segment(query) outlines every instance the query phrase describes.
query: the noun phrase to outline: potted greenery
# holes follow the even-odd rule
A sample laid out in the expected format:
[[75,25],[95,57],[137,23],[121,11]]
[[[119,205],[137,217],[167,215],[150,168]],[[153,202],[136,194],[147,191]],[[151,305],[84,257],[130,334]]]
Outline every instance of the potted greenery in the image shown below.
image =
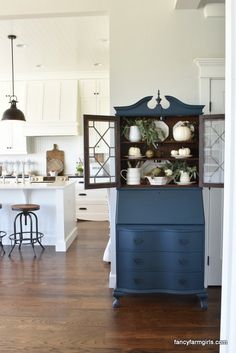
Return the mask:
[[80,176],[84,176],[83,175],[84,168],[83,163],[81,159],[78,160],[80,161],[76,163],[76,175]]
[[139,128],[141,136],[141,141],[146,142],[148,146],[153,146],[157,148],[158,141],[159,142],[163,141],[164,137],[164,132],[158,127],[156,125],[154,120],[149,118],[144,118],[140,119],[136,118],[138,119],[123,119],[125,120],[125,124],[123,126],[122,132],[125,137],[125,138],[129,139],[129,132],[130,126],[134,126],[135,125]]
[[187,183],[191,181],[191,179],[196,179],[197,175],[197,166],[191,166],[186,163],[186,161],[178,161],[178,160],[173,163],[169,161],[165,164],[164,168],[167,175],[172,175],[173,180],[176,182]]

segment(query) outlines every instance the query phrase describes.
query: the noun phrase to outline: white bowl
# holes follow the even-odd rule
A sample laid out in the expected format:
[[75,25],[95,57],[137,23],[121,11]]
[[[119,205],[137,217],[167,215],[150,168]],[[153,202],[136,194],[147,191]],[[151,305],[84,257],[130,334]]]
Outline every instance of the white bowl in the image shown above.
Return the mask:
[[169,182],[169,178],[165,177],[167,176],[159,177],[152,177],[154,178],[147,176],[145,177],[148,178],[150,184],[153,185],[164,185],[168,183]]

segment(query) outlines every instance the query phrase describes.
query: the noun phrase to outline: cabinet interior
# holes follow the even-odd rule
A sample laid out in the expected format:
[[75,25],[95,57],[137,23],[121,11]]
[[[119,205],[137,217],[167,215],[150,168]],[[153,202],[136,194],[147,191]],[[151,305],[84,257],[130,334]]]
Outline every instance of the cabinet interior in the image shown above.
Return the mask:
[[[191,157],[180,159],[178,160],[180,165],[184,161],[190,166],[196,166],[197,172],[196,184],[192,184],[198,186],[199,180],[199,116],[169,116],[167,117],[129,117],[129,120],[133,119],[134,123],[138,119],[149,119],[155,121],[163,121],[168,127],[169,133],[168,137],[161,142],[158,142],[156,147],[148,145],[145,141],[135,142],[130,142],[124,135],[124,128],[127,123],[127,117],[120,117],[120,133],[118,146],[120,146],[120,162],[119,167],[120,171],[126,169],[130,166],[134,168],[138,165],[142,165],[155,162],[157,163],[164,163],[168,161],[172,163],[178,163],[176,158],[171,155],[172,150],[178,150],[182,148],[189,148],[191,152]],[[194,133],[192,138],[187,141],[175,141],[173,135],[173,127],[180,121],[187,121],[194,126]],[[130,147],[138,147],[140,150],[142,158],[133,159],[129,159],[128,155]],[[148,179],[141,175],[141,182],[140,187],[144,186],[148,186],[152,187],[149,182]],[[132,187],[131,185],[127,186],[125,179],[120,176],[119,179],[120,186],[125,187]],[[154,154],[151,158],[146,158],[146,152],[151,149]],[[161,186],[177,186],[174,180],[172,180],[167,184]]]

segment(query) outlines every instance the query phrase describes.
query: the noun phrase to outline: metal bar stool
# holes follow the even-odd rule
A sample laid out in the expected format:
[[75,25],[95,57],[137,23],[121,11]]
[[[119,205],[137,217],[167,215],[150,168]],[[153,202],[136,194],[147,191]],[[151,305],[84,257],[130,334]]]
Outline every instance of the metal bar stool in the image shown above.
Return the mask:
[[[2,251],[4,256],[5,252],[2,242],[2,239],[5,235],[6,236],[7,233],[4,231],[0,231],[0,251],[2,254]],[[0,204],[0,210],[2,208],[2,204]]]
[[[38,219],[36,215],[33,211],[36,211],[40,209],[40,206],[36,204],[16,204],[11,206],[13,211],[21,211],[16,216],[14,220],[14,233],[9,236],[10,239],[13,243],[12,247],[8,256],[10,257],[15,245],[19,244],[19,250],[21,250],[22,244],[31,244],[32,246],[35,257],[36,257],[34,246],[35,242],[39,244],[43,250],[45,249],[41,242],[41,240],[44,234],[38,231]],[[23,230],[27,227],[25,226],[29,226],[27,230]]]

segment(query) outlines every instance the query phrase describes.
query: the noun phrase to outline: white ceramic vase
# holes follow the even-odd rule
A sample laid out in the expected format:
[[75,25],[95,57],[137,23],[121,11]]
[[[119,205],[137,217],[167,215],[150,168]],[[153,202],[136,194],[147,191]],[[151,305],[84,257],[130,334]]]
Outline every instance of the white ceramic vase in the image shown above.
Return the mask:
[[189,183],[190,181],[190,177],[188,172],[180,171],[180,183]]
[[[126,180],[127,185],[139,185],[140,183],[141,174],[140,172],[140,168],[127,168],[127,170],[125,169],[120,171],[121,176]],[[125,173],[126,173],[126,177],[122,174]]]
[[141,139],[141,134],[139,129],[138,126],[134,125],[132,126],[130,126],[129,133],[129,141],[132,142],[139,142]]

